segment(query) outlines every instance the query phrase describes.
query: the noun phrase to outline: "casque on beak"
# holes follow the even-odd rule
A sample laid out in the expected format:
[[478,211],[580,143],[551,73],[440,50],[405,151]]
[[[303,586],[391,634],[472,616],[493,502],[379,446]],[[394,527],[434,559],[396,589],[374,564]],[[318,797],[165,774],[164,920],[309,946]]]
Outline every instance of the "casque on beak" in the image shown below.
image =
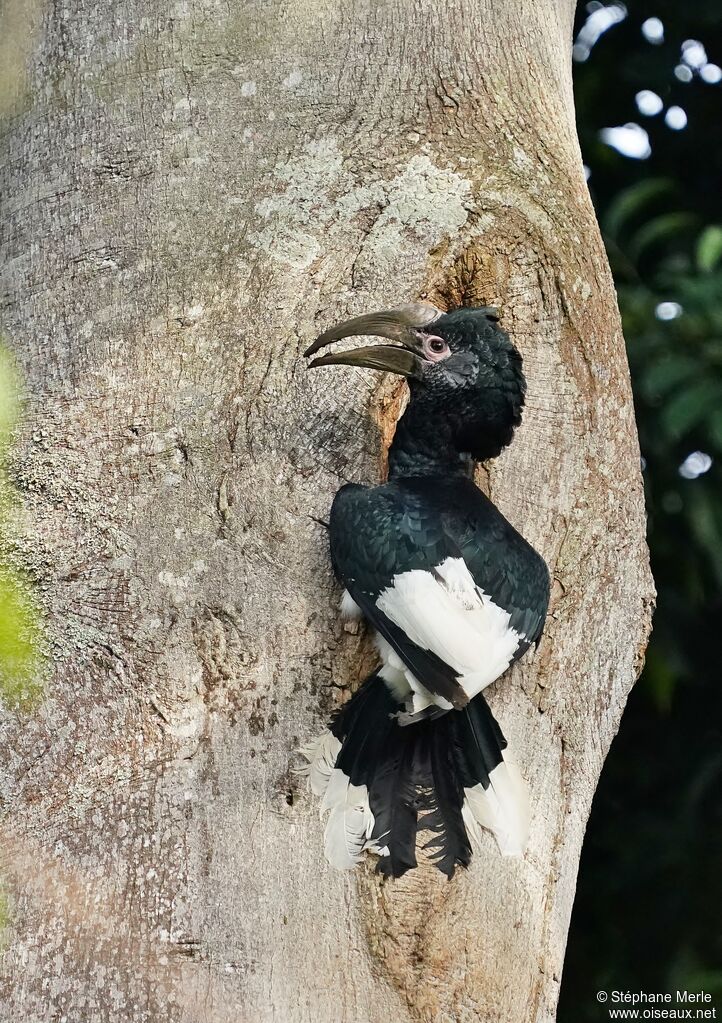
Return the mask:
[[442,315],[442,311],[432,305],[424,303],[414,303],[392,310],[385,310],[356,317],[343,322],[321,334],[304,353],[305,358],[312,355],[334,342],[350,336],[377,336],[397,341],[399,345],[376,345],[317,357],[309,364],[309,368],[330,365],[344,365],[359,366],[391,372],[408,377],[419,377],[425,360],[423,354],[424,330]]

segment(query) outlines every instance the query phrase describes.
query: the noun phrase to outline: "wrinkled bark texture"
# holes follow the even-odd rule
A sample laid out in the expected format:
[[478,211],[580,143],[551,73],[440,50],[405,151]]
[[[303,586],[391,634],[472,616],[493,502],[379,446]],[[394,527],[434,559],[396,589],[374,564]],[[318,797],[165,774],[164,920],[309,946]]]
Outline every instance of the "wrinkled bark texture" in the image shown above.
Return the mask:
[[[3,880],[12,897],[0,986],[0,1017],[12,1021],[378,1023],[553,1020],[582,838],[599,771],[643,657],[651,603],[637,443],[623,340],[610,275],[586,188],[575,130],[570,65],[572,0],[226,2],[222,0],[60,0],[45,7],[30,59],[29,92],[3,134],[2,318],[25,375],[28,398],[14,472],[24,505],[15,556],[34,574],[45,607],[54,667],[43,704],[32,713],[4,715],[2,793],[6,809]],[[306,373],[299,352],[335,318],[425,296],[441,304],[495,303],[524,357],[530,392],[523,424],[511,449],[480,472],[480,484],[546,558],[554,578],[552,611],[541,647],[490,690],[490,699],[530,784],[534,811],[530,849],[523,860],[502,860],[490,838],[451,883],[427,865],[396,882],[381,881],[370,862],[352,874],[335,873],[323,860],[318,807],[293,773],[297,745],[315,735],[360,679],[373,657],[367,637],[342,629],[323,525],[334,491],[346,480],[378,481],[404,387],[359,370]]]

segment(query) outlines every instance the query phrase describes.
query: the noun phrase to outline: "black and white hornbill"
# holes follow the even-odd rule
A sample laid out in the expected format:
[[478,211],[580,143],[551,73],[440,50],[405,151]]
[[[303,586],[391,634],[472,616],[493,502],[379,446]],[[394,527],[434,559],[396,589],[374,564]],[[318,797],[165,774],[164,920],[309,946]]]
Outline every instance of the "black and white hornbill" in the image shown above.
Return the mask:
[[346,484],[337,493],[331,509],[329,532],[333,569],[345,589],[340,610],[347,616],[362,616],[372,625],[383,663],[337,714],[324,734],[302,749],[310,784],[329,814],[325,835],[325,854],[332,865],[346,869],[358,863],[366,849],[379,855],[379,870],[397,877],[416,865],[416,831],[431,832],[427,847],[438,868],[451,877],[457,864],[468,865],[480,825],[493,833],[503,855],[521,854],[527,839],[529,814],[526,788],[482,692],[539,638],[548,607],[549,575],[544,561],[473,482],[474,462],[496,457],[509,442],[520,421],[526,386],[520,354],[503,331],[493,308],[462,308],[444,313],[429,305],[417,304],[353,318],[323,333],[305,353],[309,357],[331,343],[350,336],[374,335],[398,342],[315,357],[310,366],[347,365],[390,371],[407,377],[411,396],[390,448],[388,482],[374,487]]

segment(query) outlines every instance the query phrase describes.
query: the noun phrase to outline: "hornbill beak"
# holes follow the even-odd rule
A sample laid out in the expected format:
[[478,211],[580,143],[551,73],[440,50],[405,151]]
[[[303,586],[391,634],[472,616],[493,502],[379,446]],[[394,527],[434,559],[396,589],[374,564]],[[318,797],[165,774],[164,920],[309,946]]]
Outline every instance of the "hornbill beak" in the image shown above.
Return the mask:
[[386,310],[359,316],[343,322],[321,334],[303,354],[308,357],[334,342],[350,336],[379,336],[399,342],[399,346],[379,345],[316,357],[310,364],[309,368],[330,365],[345,365],[358,366],[387,371],[409,377],[419,377],[425,360],[423,353],[424,330],[443,314],[437,307],[425,303],[414,303],[392,310]]

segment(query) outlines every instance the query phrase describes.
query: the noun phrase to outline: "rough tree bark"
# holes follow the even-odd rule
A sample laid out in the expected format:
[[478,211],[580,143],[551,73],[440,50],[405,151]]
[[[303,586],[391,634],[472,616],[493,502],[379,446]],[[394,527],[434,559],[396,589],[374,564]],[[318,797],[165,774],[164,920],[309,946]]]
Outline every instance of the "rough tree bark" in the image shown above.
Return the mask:
[[[553,1020],[583,832],[598,775],[643,655],[651,604],[637,444],[623,340],[610,275],[586,188],[575,131],[570,65],[573,0],[227,2],[223,0],[121,0],[111,5],[61,0],[47,6],[32,54],[26,107],[5,125],[2,179],[3,323],[23,366],[29,394],[15,471],[25,508],[17,555],[39,581],[55,673],[39,710],[4,717],[4,883],[13,895],[2,976],[2,1018],[15,1021],[373,1023],[385,1021]],[[372,655],[366,638],[342,631],[322,525],[334,491],[345,480],[378,480],[402,392],[365,371],[306,375],[298,352],[332,319],[424,295],[439,303],[495,303],[525,358],[530,398],[515,445],[480,478],[502,510],[544,554],[554,574],[553,607],[541,648],[491,690],[490,700],[530,782],[534,811],[530,849],[523,861],[501,860],[491,839],[450,883],[428,865],[395,883],[379,880],[370,863],[352,874],[336,874],[323,861],[317,808],[292,774],[297,744],[313,736],[358,680]]]

